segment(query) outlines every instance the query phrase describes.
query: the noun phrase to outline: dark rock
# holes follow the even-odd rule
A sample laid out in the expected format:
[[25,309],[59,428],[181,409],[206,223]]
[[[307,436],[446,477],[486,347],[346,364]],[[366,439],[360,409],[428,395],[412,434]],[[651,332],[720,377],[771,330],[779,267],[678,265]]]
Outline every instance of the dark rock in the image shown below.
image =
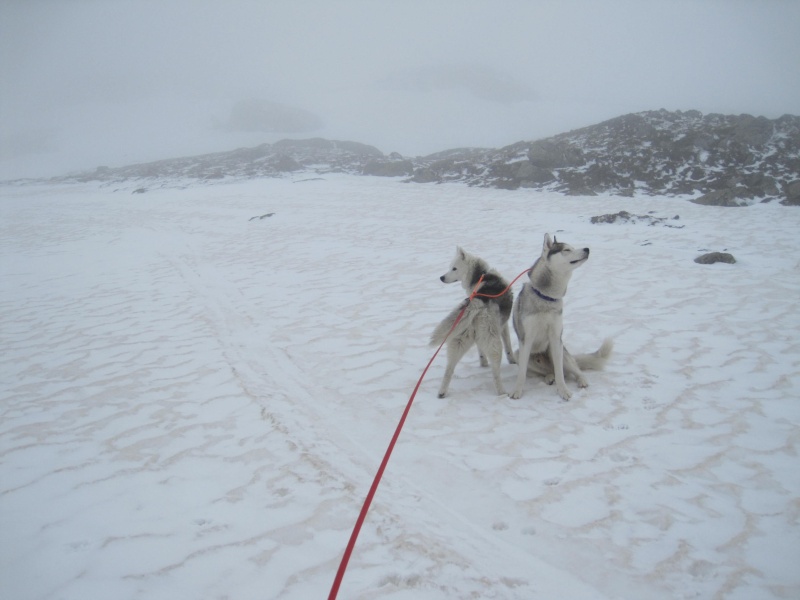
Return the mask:
[[367,175],[388,177],[407,176],[414,174],[414,167],[412,162],[408,160],[396,160],[392,161],[371,161],[366,164],[363,169],[363,174]]
[[626,222],[630,220],[631,216],[629,212],[625,211],[621,211],[614,214],[609,214],[591,217],[590,222],[593,224],[611,224],[620,221]]
[[516,178],[520,180],[522,187],[533,187],[536,185],[540,185],[555,181],[556,177],[551,170],[535,165],[528,160],[519,164],[516,174]]
[[710,206],[733,207],[747,206],[746,198],[750,197],[747,188],[741,187],[735,188],[726,188],[709,192],[697,198],[691,199],[691,202],[702,205]]
[[275,213],[274,212],[270,212],[262,215],[258,215],[250,218],[249,221],[258,220],[262,220],[266,218],[272,217]]
[[786,199],[780,202],[785,205],[796,206],[800,206],[800,180],[786,184],[785,191]]
[[[651,215],[633,215],[626,211],[621,211],[617,213],[591,217],[590,222],[593,224],[600,224],[627,223],[636,224],[640,222],[646,223],[650,226],[659,225],[672,228],[683,228],[684,226],[668,222],[667,217],[658,217]],[[676,221],[680,220],[679,215],[675,215],[670,221]]]
[[421,168],[415,169],[412,181],[418,183],[429,183],[442,181],[440,177],[433,169],[429,168]]
[[765,174],[761,172],[746,174],[742,179],[744,186],[748,188],[755,196],[760,198],[777,196],[780,193],[774,177]]
[[542,169],[552,169],[581,166],[586,163],[582,151],[579,147],[566,142],[546,140],[540,140],[530,144],[528,152],[528,159],[531,164]]
[[733,130],[733,138],[748,146],[762,146],[768,142],[774,133],[774,126],[772,122],[764,117],[754,117],[750,115],[744,114],[734,121]]
[[713,264],[719,262],[730,264],[735,264],[736,262],[735,258],[731,254],[724,252],[712,252],[710,253],[704,254],[694,259],[694,262],[700,264]]

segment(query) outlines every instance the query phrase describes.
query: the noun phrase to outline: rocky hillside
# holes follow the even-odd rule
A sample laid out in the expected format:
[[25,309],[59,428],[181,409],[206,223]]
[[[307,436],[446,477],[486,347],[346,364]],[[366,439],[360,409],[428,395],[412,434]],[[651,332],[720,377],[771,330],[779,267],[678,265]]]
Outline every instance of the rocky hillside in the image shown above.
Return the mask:
[[136,180],[162,181],[180,179],[210,180],[227,178],[251,178],[280,176],[287,173],[302,171],[319,174],[337,172],[363,174],[369,164],[389,159],[377,148],[356,142],[340,141],[313,138],[302,140],[283,140],[273,144],[262,144],[255,147],[189,157],[170,159],[113,168],[102,166],[91,172],[57,178],[63,180],[122,182]]
[[454,149],[424,157],[407,158],[394,154],[387,156],[371,145],[322,139],[288,140],[235,151],[114,168],[100,167],[95,172],[80,174],[69,179],[112,181],[176,179],[209,179],[276,176],[302,171],[312,176],[335,172],[400,177],[419,183],[463,182],[470,185],[511,189],[526,188],[561,192],[570,195],[591,195],[608,193],[626,196],[643,195],[690,195],[695,202],[726,206],[736,206],[777,199],[788,204],[800,205],[800,117],[787,115],[774,120],[746,115],[737,116],[661,110],[626,115],[588,127],[537,141],[521,142],[499,149]]
[[696,111],[670,112],[664,110],[626,115],[589,127],[534,142],[522,142],[497,150],[455,152],[423,158],[414,173],[414,181],[464,181],[470,184],[514,189],[527,188],[558,191],[571,195],[593,195],[603,192],[628,196],[637,194],[658,195],[693,195],[696,202],[732,206],[775,199],[800,205],[800,117],[787,115],[774,120],[747,115],[729,116],[714,114],[704,115]]

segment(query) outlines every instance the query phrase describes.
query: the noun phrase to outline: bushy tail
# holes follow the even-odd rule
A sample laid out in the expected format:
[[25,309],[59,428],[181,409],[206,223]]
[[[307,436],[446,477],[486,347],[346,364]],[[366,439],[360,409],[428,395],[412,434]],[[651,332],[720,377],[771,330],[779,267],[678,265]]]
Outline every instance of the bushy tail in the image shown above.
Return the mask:
[[613,350],[613,340],[606,338],[599,349],[593,353],[575,355],[574,357],[578,365],[581,370],[599,370],[603,369]]
[[459,314],[464,310],[464,315],[458,323],[451,335],[456,336],[469,327],[475,315],[475,311],[468,308],[469,300],[465,300],[452,310],[450,314],[439,323],[432,334],[429,342],[431,346],[438,346],[444,342],[451,330]]

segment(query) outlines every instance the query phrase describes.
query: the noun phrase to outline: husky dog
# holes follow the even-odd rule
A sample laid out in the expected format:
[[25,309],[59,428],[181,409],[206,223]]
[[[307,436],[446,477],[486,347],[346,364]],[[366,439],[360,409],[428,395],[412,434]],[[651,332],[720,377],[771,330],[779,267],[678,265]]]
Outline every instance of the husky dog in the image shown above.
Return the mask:
[[[508,287],[508,283],[482,259],[466,252],[459,246],[449,269],[440,279],[444,283],[460,282],[465,290],[471,294],[480,280],[479,295],[461,302],[435,329],[430,340],[431,345],[439,345],[453,328],[447,341],[447,352],[448,360],[444,376],[438,394],[441,399],[446,396],[455,367],[474,343],[478,348],[482,366],[490,365],[498,395],[505,395],[505,391],[500,378],[500,368],[503,346],[509,363],[515,364],[516,360],[511,345],[508,323],[513,304],[513,293]],[[454,323],[463,309],[465,313],[453,330]]]
[[558,393],[564,400],[569,400],[571,395],[565,384],[565,373],[574,377],[581,388],[589,387],[581,369],[601,369],[614,347],[610,339],[605,340],[600,349],[592,354],[572,356],[563,345],[563,301],[572,272],[589,259],[590,248],[577,249],[553,239],[547,233],[544,238],[542,253],[529,271],[529,281],[524,284],[516,300],[513,310],[513,323],[520,345],[518,360],[519,367],[515,390],[511,394],[512,399],[521,397],[528,372],[544,375],[549,383],[555,382]]

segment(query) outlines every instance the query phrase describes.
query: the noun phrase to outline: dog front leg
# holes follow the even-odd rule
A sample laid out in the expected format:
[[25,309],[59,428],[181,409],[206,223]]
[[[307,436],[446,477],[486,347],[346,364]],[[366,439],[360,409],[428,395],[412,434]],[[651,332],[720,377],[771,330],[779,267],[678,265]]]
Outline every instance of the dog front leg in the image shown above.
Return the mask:
[[564,373],[564,350],[560,330],[556,333],[555,328],[551,332],[550,351],[554,369],[555,380],[557,391],[561,398],[567,401],[572,397],[566,385]]
[[509,396],[515,400],[521,398],[527,374],[527,369],[530,355],[534,339],[533,332],[528,330],[533,329],[527,323],[523,323],[523,331],[525,332],[524,341],[520,344],[519,354],[517,358],[518,370],[515,389]]

